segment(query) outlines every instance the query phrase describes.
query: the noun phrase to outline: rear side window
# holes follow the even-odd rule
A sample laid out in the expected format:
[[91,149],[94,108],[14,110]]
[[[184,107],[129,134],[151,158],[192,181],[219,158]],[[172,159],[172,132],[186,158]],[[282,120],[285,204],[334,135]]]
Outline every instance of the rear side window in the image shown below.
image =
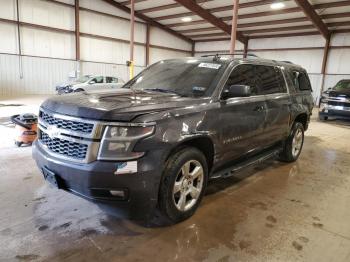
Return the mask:
[[271,94],[285,92],[286,89],[282,74],[279,68],[273,66],[269,66],[257,65],[256,68],[256,73],[258,80],[258,84],[260,92],[260,94],[266,95],[267,94]]
[[303,72],[293,71],[292,73],[293,83],[296,90],[304,91],[305,90],[312,90],[311,85],[311,84],[307,75]]
[[106,77],[106,83],[118,83],[118,79],[114,77]]
[[227,82],[226,83],[226,88],[232,85],[245,85],[250,86],[252,95],[256,95],[258,94],[258,90],[257,88],[255,74],[253,65],[238,65],[231,73]]

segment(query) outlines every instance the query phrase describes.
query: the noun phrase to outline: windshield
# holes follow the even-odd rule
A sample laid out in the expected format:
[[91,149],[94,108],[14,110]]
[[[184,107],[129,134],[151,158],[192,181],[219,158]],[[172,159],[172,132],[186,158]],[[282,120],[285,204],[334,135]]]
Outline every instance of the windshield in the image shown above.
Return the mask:
[[129,88],[135,90],[141,90],[167,93],[171,93],[182,96],[210,96],[221,75],[227,64],[216,62],[204,63],[197,60],[168,60],[159,62],[146,69],[143,71],[133,79],[128,82],[123,88]]
[[84,76],[83,76],[75,80],[74,81],[74,82],[83,83],[87,81],[93,77],[86,75]]
[[341,91],[345,89],[346,89],[350,90],[350,80],[341,80],[343,81],[339,81],[335,86],[334,88],[333,86],[333,90]]

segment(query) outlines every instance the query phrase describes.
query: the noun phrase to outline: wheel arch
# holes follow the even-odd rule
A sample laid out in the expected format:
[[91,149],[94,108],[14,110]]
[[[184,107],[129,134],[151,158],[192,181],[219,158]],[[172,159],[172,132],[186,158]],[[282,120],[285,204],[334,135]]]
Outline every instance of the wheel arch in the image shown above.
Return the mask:
[[303,126],[305,131],[306,129],[307,131],[308,125],[309,117],[307,113],[306,112],[302,112],[302,113],[297,114],[295,118],[294,119],[293,123],[298,122],[300,122]]
[[208,168],[208,172],[209,174],[213,166],[215,152],[214,143],[210,137],[208,136],[194,136],[181,141],[172,148],[168,154],[166,158],[167,159],[173,154],[180,150],[184,147],[193,147],[197,149],[203,153],[207,161]]

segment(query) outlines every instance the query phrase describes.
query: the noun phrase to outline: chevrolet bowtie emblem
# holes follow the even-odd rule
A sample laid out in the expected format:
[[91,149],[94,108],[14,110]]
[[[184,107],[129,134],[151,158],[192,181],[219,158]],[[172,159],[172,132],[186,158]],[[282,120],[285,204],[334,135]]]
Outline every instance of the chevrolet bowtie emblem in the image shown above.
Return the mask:
[[51,138],[57,137],[60,133],[58,128],[55,126],[48,126],[46,130],[47,135]]

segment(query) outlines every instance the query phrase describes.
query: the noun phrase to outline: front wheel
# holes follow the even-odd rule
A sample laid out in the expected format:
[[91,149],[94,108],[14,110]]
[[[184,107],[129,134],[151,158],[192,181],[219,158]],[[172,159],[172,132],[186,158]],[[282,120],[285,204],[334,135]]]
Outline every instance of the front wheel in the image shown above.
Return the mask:
[[84,89],[80,88],[77,89],[73,91],[76,92],[81,92],[86,91]]
[[164,171],[160,187],[159,198],[159,207],[162,214],[172,222],[175,223],[182,221],[192,216],[199,205],[203,196],[207,184],[208,170],[206,159],[202,152],[201,152],[195,148],[189,147],[185,147],[171,156],[168,160]]
[[280,155],[280,160],[286,162],[293,162],[297,160],[301,152],[303,146],[304,140],[304,129],[303,124],[299,122],[295,122],[292,127],[291,132],[288,138],[285,140],[283,150]]

